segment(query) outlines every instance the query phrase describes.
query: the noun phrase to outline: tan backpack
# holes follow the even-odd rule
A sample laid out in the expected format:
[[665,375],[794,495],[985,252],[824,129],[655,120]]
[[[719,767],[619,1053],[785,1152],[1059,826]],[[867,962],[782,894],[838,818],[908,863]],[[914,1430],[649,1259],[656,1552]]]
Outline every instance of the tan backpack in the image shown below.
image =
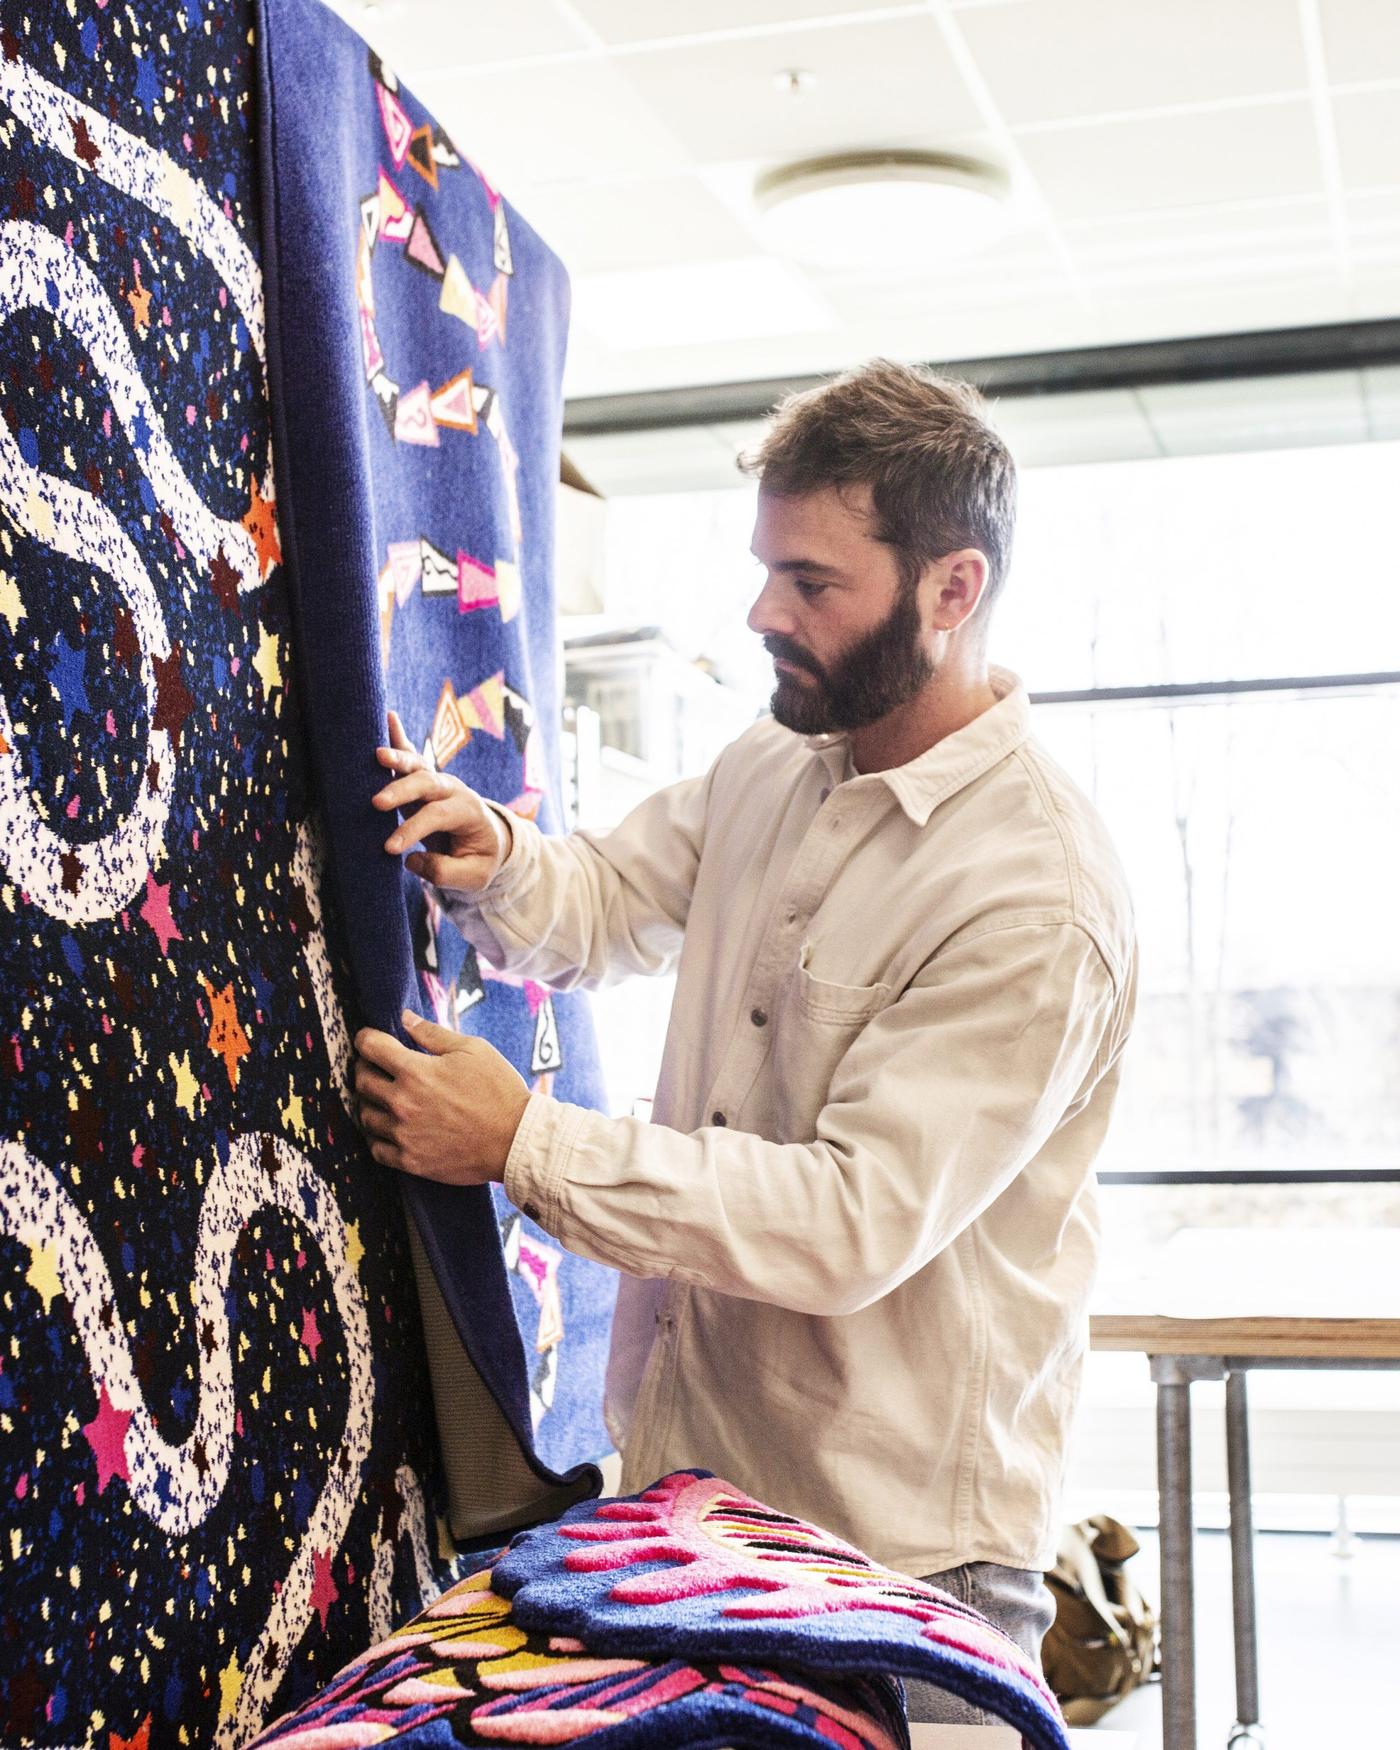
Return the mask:
[[1118,1701],[1154,1674],[1158,1667],[1157,1616],[1123,1567],[1140,1550],[1129,1529],[1108,1515],[1098,1515],[1064,1528],[1055,1565],[1045,1579],[1056,1600],[1057,1614],[1042,1647],[1042,1662],[1046,1679],[1060,1701],[1068,1725],[1091,1726]]

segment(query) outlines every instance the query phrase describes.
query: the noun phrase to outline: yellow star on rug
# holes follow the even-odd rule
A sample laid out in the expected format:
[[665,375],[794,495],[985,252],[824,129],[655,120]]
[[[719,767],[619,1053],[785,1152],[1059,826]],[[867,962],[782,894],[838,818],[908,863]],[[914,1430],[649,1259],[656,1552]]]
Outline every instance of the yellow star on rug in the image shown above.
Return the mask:
[[261,679],[265,698],[269,696],[274,688],[281,688],[283,680],[279,657],[279,643],[277,637],[263,625],[260,629],[258,650],[251,663]]

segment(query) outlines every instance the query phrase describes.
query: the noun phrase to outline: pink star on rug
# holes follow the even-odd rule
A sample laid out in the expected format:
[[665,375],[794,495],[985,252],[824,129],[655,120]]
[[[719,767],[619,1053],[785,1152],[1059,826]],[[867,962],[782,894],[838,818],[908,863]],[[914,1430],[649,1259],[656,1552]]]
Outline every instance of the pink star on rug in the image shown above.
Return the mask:
[[169,904],[170,884],[162,886],[155,881],[153,873],[148,871],[146,881],[146,898],[139,914],[150,926],[160,942],[162,956],[167,954],[170,941],[176,939],[183,940],[183,936],[175,922]]
[[98,1495],[102,1494],[114,1476],[129,1481],[129,1472],[124,1446],[127,1431],[133,1418],[133,1413],[116,1409],[109,1396],[105,1384],[101,1385],[97,1415],[90,1423],[83,1425],[82,1430],[92,1449],[98,1467]]
[[319,1613],[323,1633],[326,1629],[330,1607],[340,1596],[332,1575],[333,1555],[328,1551],[313,1550],[313,1586],[310,1599],[311,1607]]
[[315,1362],[318,1348],[324,1340],[318,1328],[314,1309],[304,1309],[300,1337],[300,1341],[310,1354],[312,1361]]

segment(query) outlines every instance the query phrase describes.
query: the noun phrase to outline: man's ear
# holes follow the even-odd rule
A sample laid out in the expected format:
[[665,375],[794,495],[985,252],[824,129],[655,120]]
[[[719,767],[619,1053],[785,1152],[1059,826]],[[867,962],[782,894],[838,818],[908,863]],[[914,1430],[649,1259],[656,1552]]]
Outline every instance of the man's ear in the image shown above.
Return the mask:
[[978,548],[965,548],[945,556],[938,564],[933,616],[935,625],[940,630],[955,631],[973,616],[986,590],[990,569],[986,555]]

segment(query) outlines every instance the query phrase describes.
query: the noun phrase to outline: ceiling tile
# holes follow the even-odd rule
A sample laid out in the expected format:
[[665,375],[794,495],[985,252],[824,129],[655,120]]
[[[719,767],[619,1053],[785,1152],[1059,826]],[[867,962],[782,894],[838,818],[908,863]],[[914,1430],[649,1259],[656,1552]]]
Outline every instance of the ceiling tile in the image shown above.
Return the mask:
[[395,4],[366,7],[358,0],[332,0],[335,10],[372,43],[412,87],[415,73],[456,70],[467,77],[489,62],[586,48],[588,38],[548,0],[511,0],[509,5],[487,4],[482,0],[395,0]]
[[1166,454],[1179,455],[1225,450],[1263,449],[1364,441],[1368,431],[1359,372],[1339,371],[1302,376],[1253,380],[1246,384],[1227,381],[1142,388],[1138,395]]
[[977,8],[957,14],[958,23],[1006,120],[1015,125],[1302,89],[1307,81],[1295,0],[1156,0],[1106,6],[1102,0],[1014,0],[1007,4]]
[[831,308],[798,272],[769,256],[749,257],[580,276],[574,282],[575,318],[616,352],[828,330],[836,326]]
[[955,260],[943,274],[893,278],[880,274],[878,261],[873,260],[861,275],[812,276],[840,313],[853,324],[970,309],[989,309],[1068,296],[1073,292],[1059,257],[1039,238],[1017,238],[984,255]]
[[1400,8],[1383,0],[1319,0],[1327,76],[1333,84],[1400,76]]
[[1350,189],[1400,185],[1400,89],[1335,94],[1332,103],[1343,180]]
[[1132,391],[1122,390],[1046,396],[1009,397],[991,402],[992,423],[1001,432],[1020,468],[1158,456],[1162,451],[1138,401]]
[[1168,208],[1286,196],[1299,197],[1321,193],[1321,168],[1310,104],[1301,101],[1098,124],[1025,137],[1020,141],[1027,161],[1058,218],[1065,223]]
[[1400,365],[1366,369],[1361,372],[1363,398],[1365,403],[1371,436],[1376,439],[1400,439]]
[[660,8],[654,0],[572,0],[573,8],[608,44],[621,44],[742,28],[789,24],[836,15],[854,14],[866,10],[888,10],[887,0],[668,0]]
[[1252,332],[1275,328],[1333,323],[1353,318],[1353,291],[1339,273],[1276,277],[1260,281],[1125,289],[1098,295],[1094,310],[1100,344],[1211,334]]
[[683,262],[730,258],[754,251],[755,239],[726,207],[696,178],[668,178],[614,181],[590,185],[537,185],[530,190],[529,220],[575,273],[648,268]]
[[1201,222],[1177,223],[1182,216],[1169,211],[1150,220],[1072,230],[1067,239],[1083,285],[1094,298],[1121,297],[1142,289],[1152,291],[1217,285],[1225,289],[1242,282],[1335,270],[1335,241],[1325,201],[1303,203],[1272,203],[1253,210],[1228,207],[1213,222],[1210,213],[1199,215]]
[[626,176],[642,169],[651,176],[689,169],[689,158],[658,117],[610,64],[584,61],[516,68],[476,80],[466,72],[420,75],[413,89],[433,109],[458,143],[511,195],[529,185],[569,178],[584,180]]
[[732,488],[741,484],[732,447],[704,427],[681,428],[569,438],[567,446],[571,460],[604,497],[613,498],[632,493]]
[[1390,188],[1349,196],[1344,204],[1353,254],[1359,261],[1393,261],[1400,252],[1400,189]]
[[[977,129],[980,117],[931,17],[922,15],[772,36],[752,37],[626,56],[617,60],[643,98],[702,162],[739,158],[774,160],[919,139],[930,145]],[[807,94],[795,99],[774,88],[774,74],[792,66],[812,71],[815,82]]]

